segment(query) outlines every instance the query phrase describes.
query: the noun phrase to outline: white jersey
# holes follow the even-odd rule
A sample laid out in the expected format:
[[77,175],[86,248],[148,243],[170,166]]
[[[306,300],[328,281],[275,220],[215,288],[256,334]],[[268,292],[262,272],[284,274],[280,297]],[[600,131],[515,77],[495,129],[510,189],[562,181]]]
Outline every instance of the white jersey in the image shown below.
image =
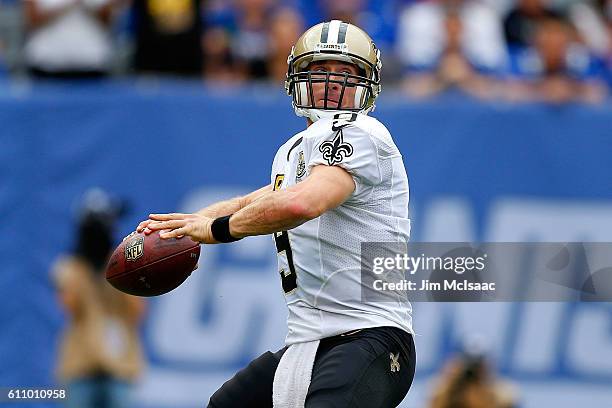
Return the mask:
[[271,177],[275,190],[287,188],[305,179],[313,167],[319,165],[334,165],[342,167],[353,177],[356,188],[348,200],[338,207],[291,230],[274,234],[278,255],[278,265],[289,313],[286,345],[325,338],[349,331],[371,327],[394,326],[412,333],[411,306],[408,302],[368,302],[361,298],[361,242],[408,242],[410,230],[408,211],[409,193],[407,176],[400,153],[387,129],[377,120],[362,114],[340,113],[331,118],[321,119],[287,141],[277,152],[273,164]]

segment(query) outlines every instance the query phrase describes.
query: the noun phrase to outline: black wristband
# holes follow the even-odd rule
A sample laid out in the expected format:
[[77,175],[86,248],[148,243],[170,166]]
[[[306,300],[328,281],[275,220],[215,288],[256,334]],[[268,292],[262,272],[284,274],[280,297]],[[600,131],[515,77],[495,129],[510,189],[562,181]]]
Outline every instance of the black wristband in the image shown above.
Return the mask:
[[211,232],[214,239],[219,242],[223,243],[227,243],[236,241],[242,239],[233,237],[230,233],[230,229],[229,222],[231,215],[219,217],[214,220],[211,226]]

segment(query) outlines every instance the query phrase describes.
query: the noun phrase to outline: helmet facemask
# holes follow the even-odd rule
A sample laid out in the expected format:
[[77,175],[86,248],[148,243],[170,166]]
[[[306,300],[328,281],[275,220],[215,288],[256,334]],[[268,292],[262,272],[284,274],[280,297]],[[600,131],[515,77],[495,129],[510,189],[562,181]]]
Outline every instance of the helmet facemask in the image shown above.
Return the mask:
[[[287,81],[289,88],[288,92],[292,97],[293,106],[297,109],[317,109],[325,111],[335,111],[340,110],[344,111],[359,112],[371,109],[375,87],[379,87],[379,81],[365,76],[346,73],[312,70],[307,69],[289,74]],[[315,99],[315,87],[324,86],[325,93],[322,101]],[[334,88],[334,85],[339,88],[339,95],[335,95],[338,100],[330,100],[330,88]],[[366,71],[359,68],[361,72]]]
[[[381,89],[380,82],[380,73],[382,65],[380,58],[380,52],[371,39],[364,31],[354,25],[335,20],[310,27],[297,41],[288,58],[288,69],[285,85],[286,91],[292,98],[292,103],[297,115],[308,117],[313,121],[330,116],[339,111],[346,111],[366,114],[374,108],[374,103]],[[311,64],[323,61],[339,61],[357,68],[350,73],[338,72],[330,68],[323,70],[313,70]],[[323,88],[326,92],[323,99]]]

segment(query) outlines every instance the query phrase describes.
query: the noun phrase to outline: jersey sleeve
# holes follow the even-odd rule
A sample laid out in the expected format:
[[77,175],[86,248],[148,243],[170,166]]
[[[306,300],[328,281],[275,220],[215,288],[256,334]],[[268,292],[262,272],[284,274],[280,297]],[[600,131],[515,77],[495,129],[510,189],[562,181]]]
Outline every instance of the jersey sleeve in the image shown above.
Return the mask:
[[307,164],[309,172],[316,165],[338,166],[344,169],[353,177],[356,188],[353,195],[357,195],[366,188],[381,183],[381,177],[377,149],[368,132],[360,127],[352,125],[347,125],[338,130],[331,127],[329,132],[325,132],[321,137],[313,141],[309,147],[310,153]]

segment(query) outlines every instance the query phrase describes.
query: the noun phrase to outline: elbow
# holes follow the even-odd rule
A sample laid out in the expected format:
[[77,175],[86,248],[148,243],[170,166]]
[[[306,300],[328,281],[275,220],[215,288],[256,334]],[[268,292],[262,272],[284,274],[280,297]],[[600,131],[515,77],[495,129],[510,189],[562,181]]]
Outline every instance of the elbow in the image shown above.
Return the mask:
[[315,203],[303,196],[298,194],[294,194],[288,201],[287,206],[287,211],[291,218],[297,221],[305,221],[313,219],[318,217],[324,212],[322,208]]

